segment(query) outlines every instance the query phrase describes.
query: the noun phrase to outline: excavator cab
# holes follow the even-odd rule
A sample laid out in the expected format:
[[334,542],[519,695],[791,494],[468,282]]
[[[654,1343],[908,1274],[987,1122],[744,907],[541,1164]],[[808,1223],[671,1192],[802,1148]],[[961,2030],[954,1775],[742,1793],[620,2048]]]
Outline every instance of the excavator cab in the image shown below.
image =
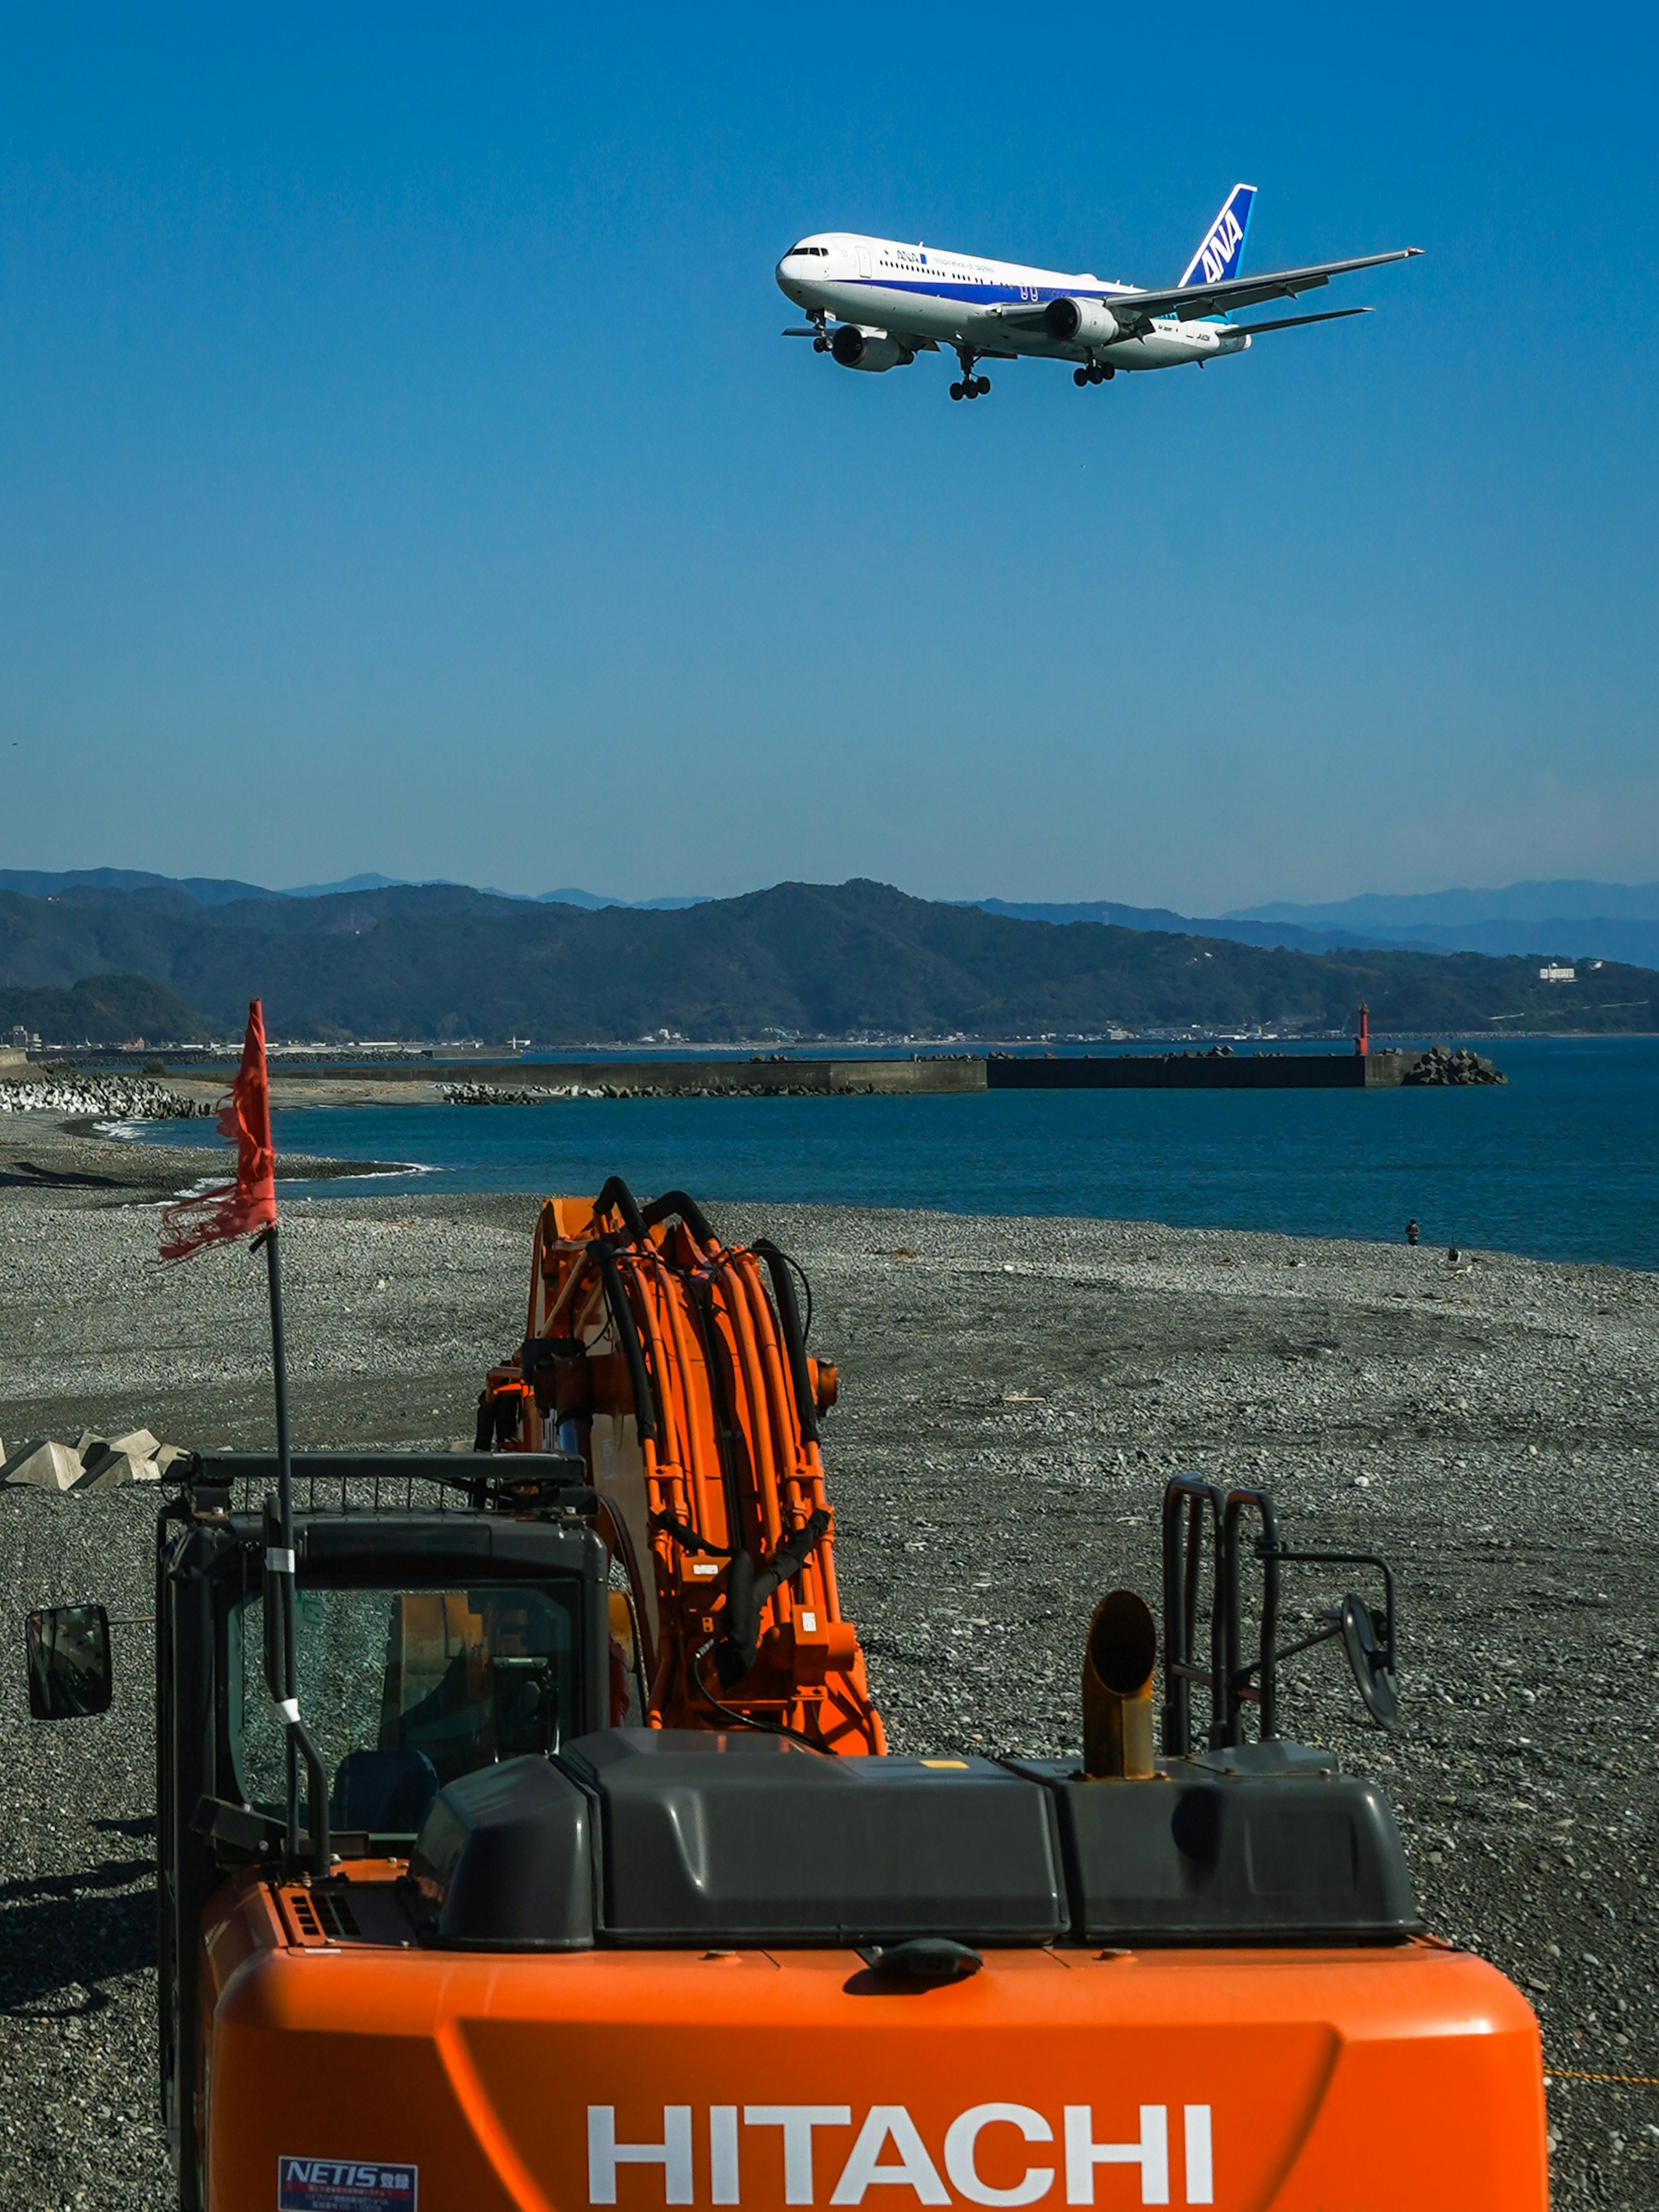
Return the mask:
[[201,1988],[210,1900],[228,1884],[292,1878],[287,1893],[325,1906],[315,1862],[319,1837],[327,1838],[324,1878],[352,1862],[389,1867],[406,1861],[442,1790],[506,1761],[546,1759],[609,1720],[611,1670],[606,1551],[586,1522],[593,1503],[581,1466],[544,1457],[532,1483],[502,1480],[503,1462],[462,1455],[333,1454],[295,1458],[295,1648],[300,1701],[322,1771],[300,1775],[293,1833],[288,1830],[289,1742],[267,1690],[266,1650],[272,1619],[263,1500],[276,1479],[273,1455],[208,1455],[182,1464],[185,1476],[157,1524],[158,1834],[162,2101],[186,2211],[204,2203]]

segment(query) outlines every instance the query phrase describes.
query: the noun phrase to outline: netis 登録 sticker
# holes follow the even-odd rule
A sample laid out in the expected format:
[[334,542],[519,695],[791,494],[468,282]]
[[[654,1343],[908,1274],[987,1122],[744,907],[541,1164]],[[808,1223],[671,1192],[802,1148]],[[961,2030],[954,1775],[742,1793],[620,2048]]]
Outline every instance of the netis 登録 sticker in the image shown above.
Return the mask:
[[283,2156],[279,2158],[278,2212],[417,2212],[418,2169],[413,2165],[378,2161]]

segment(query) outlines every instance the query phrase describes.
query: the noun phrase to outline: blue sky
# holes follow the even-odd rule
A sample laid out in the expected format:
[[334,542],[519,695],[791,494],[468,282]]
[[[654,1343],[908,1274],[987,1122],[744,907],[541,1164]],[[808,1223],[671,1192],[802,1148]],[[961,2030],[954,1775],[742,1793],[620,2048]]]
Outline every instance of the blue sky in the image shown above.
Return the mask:
[[[929,896],[1125,899],[1209,913],[1243,902],[1538,877],[1659,875],[1652,16],[1632,9],[866,8],[829,10],[9,9],[0,54],[0,866],[127,865],[291,883],[374,868],[536,890],[574,881],[629,896],[870,873]],[[806,230],[860,228],[1148,283],[1171,282],[1233,181],[1258,184],[1249,268],[1419,244],[1426,258],[1332,289],[1373,317],[1262,340],[1246,358],[1077,392],[1063,370],[1003,364],[988,402],[952,406],[948,359],[862,377],[785,341],[773,264]]]

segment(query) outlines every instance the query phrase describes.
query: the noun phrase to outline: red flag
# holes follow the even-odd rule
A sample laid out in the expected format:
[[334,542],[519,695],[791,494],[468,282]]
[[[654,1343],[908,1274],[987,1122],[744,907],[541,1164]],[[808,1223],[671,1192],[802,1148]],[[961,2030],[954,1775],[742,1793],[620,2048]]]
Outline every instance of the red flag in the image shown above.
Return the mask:
[[240,1069],[217,1117],[221,1134],[238,1145],[238,1166],[235,1183],[221,1186],[166,1208],[161,1218],[161,1259],[182,1260],[211,1243],[228,1240],[276,1224],[276,1211],[264,1033],[261,1002],[251,1001]]

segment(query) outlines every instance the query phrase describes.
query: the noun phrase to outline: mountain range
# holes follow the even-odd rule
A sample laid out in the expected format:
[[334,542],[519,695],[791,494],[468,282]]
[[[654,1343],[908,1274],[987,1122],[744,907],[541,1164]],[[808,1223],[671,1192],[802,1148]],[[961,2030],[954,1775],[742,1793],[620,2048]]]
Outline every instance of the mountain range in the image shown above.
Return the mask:
[[[1659,883],[1638,885],[1558,881],[1521,883],[1495,890],[1460,890],[1401,896],[1372,894],[1321,906],[1277,902],[1207,918],[1106,901],[1065,902],[1012,902],[994,897],[963,902],[1011,918],[1063,924],[1079,921],[1302,951],[1406,949],[1601,959],[1659,968]],[[95,869],[54,872],[0,870],[0,888],[37,896],[58,896],[71,890],[176,890],[204,905],[230,904],[250,899],[312,899],[397,888],[470,889],[448,883],[418,885],[376,873],[277,890],[228,878],[171,878],[136,870]],[[521,903],[567,905],[590,911],[618,906],[635,911],[676,911],[710,902],[694,896],[663,896],[631,902],[567,886],[527,897],[490,889],[486,895]]]
[[[200,904],[228,904],[249,899],[312,898],[391,888],[471,888],[448,885],[411,885],[409,881],[369,872],[333,882],[276,890],[234,879],[208,878],[176,878],[138,870],[100,868],[59,872],[0,870],[0,890],[12,890],[28,896],[54,897],[71,890],[169,890],[181,891]],[[536,895],[532,902],[568,904],[591,910],[615,905],[635,905],[641,910],[673,910],[703,902],[697,897],[669,896],[639,902],[621,901],[571,887]],[[507,898],[520,895],[491,890],[490,896]]]
[[1099,902],[1073,904],[1044,904],[985,900],[987,910],[1053,922],[1087,920],[1137,928],[1172,928],[1206,937],[1314,951],[1396,948],[1441,952],[1480,951],[1496,956],[1534,954],[1566,959],[1600,958],[1659,968],[1659,886],[1557,882],[1519,884],[1495,890],[1463,890],[1405,896],[1368,895],[1326,905],[1271,904],[1203,919]]
[[[1132,928],[1091,919],[1057,925],[966,906],[924,902],[872,881],[834,886],[787,884],[736,898],[658,909],[525,901],[454,885],[370,887],[358,891],[201,900],[185,887],[74,884],[48,896],[0,889],[0,1029],[55,1030],[37,995],[100,990],[105,1036],[234,1035],[252,995],[262,997],[272,1035],[325,1040],[528,1036],[543,1047],[635,1039],[665,1029],[696,1040],[955,1035],[975,1038],[1197,1029],[1341,1034],[1364,999],[1376,1030],[1500,1036],[1514,1030],[1642,1030],[1659,1028],[1659,974],[1610,962],[1565,985],[1540,980],[1538,960],[1373,948],[1310,951],[1244,944],[1182,929]],[[118,986],[148,996],[146,1018],[124,1012]]]

